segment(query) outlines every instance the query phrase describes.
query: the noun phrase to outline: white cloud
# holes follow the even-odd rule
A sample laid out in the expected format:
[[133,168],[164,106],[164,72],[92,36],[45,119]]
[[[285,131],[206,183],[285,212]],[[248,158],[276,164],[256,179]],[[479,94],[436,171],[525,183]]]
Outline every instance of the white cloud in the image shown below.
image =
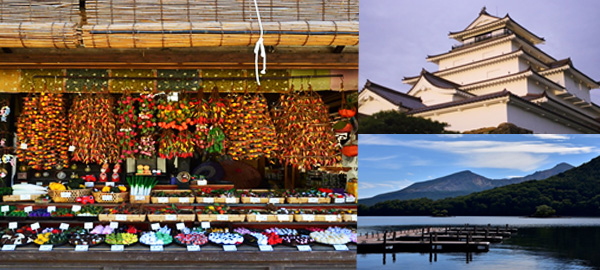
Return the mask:
[[358,190],[363,190],[377,188],[382,189],[380,188],[386,189],[381,191],[382,193],[385,192],[399,190],[409,186],[413,184],[414,182],[410,180],[406,179],[402,180],[398,180],[382,181],[375,183],[371,183],[363,181],[359,181],[359,185]]
[[567,135],[561,134],[532,134],[531,136],[541,139],[554,140],[567,140],[571,138]]
[[407,172],[406,174],[411,176],[415,174],[411,172]]
[[430,160],[418,159],[413,159],[415,160],[411,160],[410,165],[413,166],[427,166],[431,164],[431,162]]
[[393,155],[393,156],[373,157],[360,157],[359,161],[377,161],[390,160],[398,157],[397,155]]
[[446,138],[459,138],[463,137],[463,134],[441,134],[436,136],[439,136],[437,137]]
[[487,154],[478,154],[468,155],[458,163],[461,165],[473,168],[491,168],[514,169],[520,170],[525,172],[534,170],[538,168],[547,160],[548,156],[546,155],[536,155],[525,153],[510,152],[506,153],[494,153],[493,155]]

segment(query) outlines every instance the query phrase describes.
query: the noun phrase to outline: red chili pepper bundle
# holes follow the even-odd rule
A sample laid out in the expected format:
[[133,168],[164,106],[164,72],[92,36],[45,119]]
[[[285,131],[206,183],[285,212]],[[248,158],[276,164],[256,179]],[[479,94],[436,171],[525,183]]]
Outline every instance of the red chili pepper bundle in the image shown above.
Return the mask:
[[161,158],[170,159],[174,158],[175,156],[183,158],[188,158],[193,156],[194,150],[193,139],[193,135],[189,130],[182,131],[177,134],[172,130],[166,128],[161,134],[159,141],[158,153]]
[[154,157],[156,153],[156,143],[155,138],[157,122],[156,111],[157,108],[154,94],[142,94],[138,99],[138,121],[137,128],[138,134],[142,137],[138,138],[140,142],[138,146],[140,157]]
[[87,95],[76,97],[72,105],[70,113],[70,132],[71,144],[75,146],[72,160],[80,162],[102,164],[106,162],[111,163],[117,162],[119,157],[119,149],[117,146],[115,117],[112,111],[114,103],[114,99],[108,95]]
[[64,105],[64,100],[62,94],[42,93],[38,96],[24,97],[23,111],[18,120],[17,127],[17,136],[19,140],[17,144],[17,153],[19,160],[26,162],[29,167],[38,170],[48,170],[58,166],[66,166],[68,162],[68,145],[66,121]]
[[121,163],[125,158],[135,158],[139,150],[138,148],[139,144],[136,137],[138,135],[136,130],[138,117],[135,113],[135,98],[134,98],[127,94],[122,96],[118,101],[118,106],[116,112],[117,123],[119,128],[116,134],[118,138],[118,144],[120,151],[120,158],[117,162]]
[[181,99],[178,101],[168,101],[163,99],[158,102],[158,111],[157,115],[158,119],[158,126],[165,129],[174,129],[182,131],[188,129],[189,126],[194,123],[193,116],[195,108],[194,107],[194,103],[186,99]]

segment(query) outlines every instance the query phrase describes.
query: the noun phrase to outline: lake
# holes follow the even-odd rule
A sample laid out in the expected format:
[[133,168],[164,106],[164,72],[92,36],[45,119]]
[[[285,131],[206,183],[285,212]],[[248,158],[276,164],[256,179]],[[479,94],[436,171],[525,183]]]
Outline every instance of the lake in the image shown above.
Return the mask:
[[491,244],[489,253],[445,253],[433,254],[425,253],[357,254],[357,269],[442,269],[446,270],[465,269],[501,270],[542,269],[600,269],[600,218],[536,218],[514,217],[450,217],[446,218],[424,217],[368,217],[360,216],[358,220],[358,229],[359,233],[389,230],[396,230],[426,226],[465,225],[463,224],[502,226],[508,225],[520,228],[517,234],[499,244]]

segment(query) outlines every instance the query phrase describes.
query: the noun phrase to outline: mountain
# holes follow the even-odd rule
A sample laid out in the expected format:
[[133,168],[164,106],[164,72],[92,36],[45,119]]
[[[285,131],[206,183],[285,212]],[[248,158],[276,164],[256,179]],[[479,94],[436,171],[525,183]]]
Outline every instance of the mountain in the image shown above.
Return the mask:
[[407,200],[421,198],[440,199],[465,195],[502,186],[519,183],[531,180],[541,180],[573,168],[570,164],[565,163],[561,163],[550,169],[536,172],[527,176],[496,180],[490,179],[467,170],[459,172],[432,180],[415,183],[401,190],[377,195],[373,197],[359,200],[359,203],[369,206],[373,205],[378,202],[389,200]]
[[453,198],[442,199],[435,201],[425,198],[410,200],[392,200],[378,203],[370,207],[359,204],[359,215],[389,215],[393,216],[402,215],[429,215],[433,213],[446,212],[450,215],[463,216],[482,216],[486,215],[519,216],[533,214],[538,206],[546,205],[556,210],[556,214],[562,216],[600,216],[600,157],[597,157],[580,166],[539,181],[529,181],[500,187]]

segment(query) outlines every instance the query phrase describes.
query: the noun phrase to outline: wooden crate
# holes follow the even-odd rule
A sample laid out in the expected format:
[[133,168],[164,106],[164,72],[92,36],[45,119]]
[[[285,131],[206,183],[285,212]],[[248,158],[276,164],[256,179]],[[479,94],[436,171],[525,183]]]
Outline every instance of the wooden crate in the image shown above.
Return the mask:
[[292,215],[285,215],[267,214],[263,214],[259,215],[255,214],[247,214],[246,216],[247,222],[293,222],[294,220],[294,216]]
[[129,198],[130,203],[135,204],[146,204],[150,202],[150,196],[138,195],[130,195]]
[[245,204],[265,204],[270,203],[277,204],[281,204],[285,203],[285,198],[277,197],[268,198],[258,197],[241,197],[241,202]]
[[197,215],[193,214],[148,214],[148,221],[153,222],[167,222],[171,221],[176,222],[174,221],[181,222],[191,222],[195,221]]
[[145,221],[146,217],[146,214],[99,214],[98,216],[98,220],[102,222],[110,222],[114,221],[121,222],[141,222]]
[[293,204],[309,204],[307,203],[316,204],[326,204],[331,202],[331,199],[328,197],[289,197],[287,198],[286,198],[288,203]]
[[212,222],[212,221],[233,222],[242,222],[246,219],[246,215],[244,214],[226,214],[222,215],[210,214],[204,214],[198,213],[197,215],[199,223],[200,222],[207,221]]
[[200,203],[220,203],[235,204],[240,202],[240,198],[230,198],[212,197],[196,197],[197,202]]
[[342,222],[342,216],[340,215],[336,215],[316,214],[295,214],[293,219],[297,222]]
[[115,193],[92,192],[92,193],[92,194],[96,203],[120,203],[125,202],[128,200],[129,194],[128,192]]
[[34,201],[38,198],[44,196],[42,195],[4,195],[2,198],[4,202],[26,201]]
[[344,222],[357,222],[357,214],[355,213],[353,214],[342,214],[342,218]]
[[170,203],[185,204],[189,204],[194,203],[195,199],[196,198],[192,195],[193,196],[183,197],[157,197],[152,195],[156,192],[161,192],[173,194],[181,193],[186,192],[193,192],[190,190],[153,190],[151,194],[151,198],[151,202],[155,204],[162,203]]

